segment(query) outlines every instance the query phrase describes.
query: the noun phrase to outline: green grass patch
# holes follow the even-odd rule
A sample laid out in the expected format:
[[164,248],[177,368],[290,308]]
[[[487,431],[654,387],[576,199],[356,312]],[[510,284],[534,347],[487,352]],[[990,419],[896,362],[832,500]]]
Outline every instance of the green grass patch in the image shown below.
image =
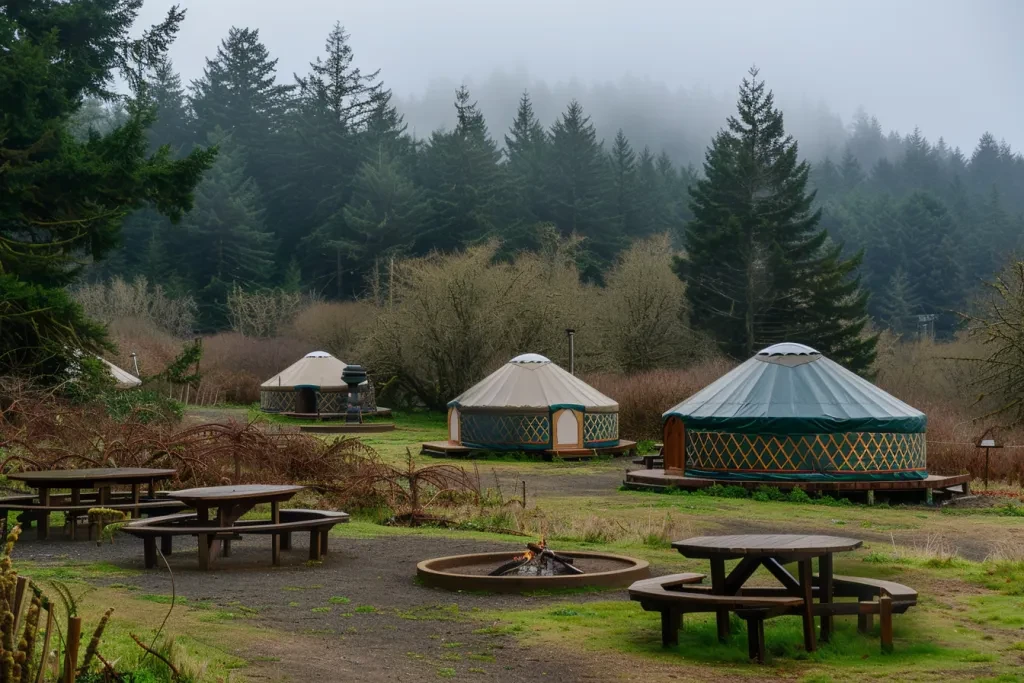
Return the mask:
[[348,597],[340,596],[333,596],[328,599],[328,603],[335,604],[348,604],[352,601]]
[[355,608],[355,613],[375,613],[378,611],[377,608],[371,605],[360,605]]

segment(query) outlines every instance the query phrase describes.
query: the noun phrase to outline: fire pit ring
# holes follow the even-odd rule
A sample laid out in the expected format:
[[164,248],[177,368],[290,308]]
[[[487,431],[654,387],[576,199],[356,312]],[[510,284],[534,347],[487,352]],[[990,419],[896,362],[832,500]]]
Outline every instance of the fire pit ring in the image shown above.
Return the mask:
[[506,551],[441,557],[425,560],[417,564],[417,575],[425,585],[456,591],[477,591],[497,593],[521,593],[533,591],[590,587],[611,588],[628,587],[633,581],[650,577],[649,562],[642,560],[608,553],[563,551],[558,554],[571,558],[584,569],[588,563],[601,564],[602,570],[576,574],[549,576],[489,576],[486,569],[493,569],[522,555],[522,551]]

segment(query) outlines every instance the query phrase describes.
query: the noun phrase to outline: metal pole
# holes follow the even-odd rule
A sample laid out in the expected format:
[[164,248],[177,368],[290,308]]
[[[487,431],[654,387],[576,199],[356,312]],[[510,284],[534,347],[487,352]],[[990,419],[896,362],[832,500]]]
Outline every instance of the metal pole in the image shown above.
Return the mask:
[[990,448],[986,447],[985,450],[985,463],[984,480],[986,491],[989,487],[989,458]]
[[570,374],[575,374],[574,365],[574,338],[575,330],[570,328],[566,330],[568,336],[569,342],[569,356]]

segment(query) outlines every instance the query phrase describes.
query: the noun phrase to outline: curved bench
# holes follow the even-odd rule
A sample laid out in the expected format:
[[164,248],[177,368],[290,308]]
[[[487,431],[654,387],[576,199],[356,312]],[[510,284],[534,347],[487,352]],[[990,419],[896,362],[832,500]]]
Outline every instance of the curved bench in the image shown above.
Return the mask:
[[[123,496],[116,496],[106,502],[72,502],[71,496],[53,496],[49,505],[44,505],[38,502],[37,496],[30,494],[11,496],[0,498],[0,519],[6,520],[9,512],[22,512],[19,520],[25,529],[33,523],[39,525],[39,536],[45,536],[41,525],[48,524],[50,512],[65,512],[72,538],[76,535],[78,518],[87,514],[89,510],[97,508],[106,508],[140,515],[163,514],[187,508],[184,503],[168,499],[152,498],[143,498],[137,502]],[[97,540],[100,531],[97,524],[89,524],[89,540]]]
[[[291,549],[291,533],[298,531],[310,531],[309,559],[320,560],[328,551],[329,530],[339,523],[347,523],[350,517],[347,513],[335,511],[300,509],[282,509],[279,514],[280,522],[276,524],[265,520],[241,520],[229,527],[219,527],[215,523],[199,524],[197,513],[183,513],[132,521],[121,527],[121,531],[143,539],[145,564],[147,569],[156,566],[156,538],[161,539],[161,551],[165,556],[172,553],[172,537],[177,536],[196,536],[199,540],[199,563],[204,570],[210,566],[209,543],[215,539],[227,541],[240,539],[243,534],[272,535],[280,538],[280,548],[286,550]],[[279,565],[278,544],[274,544],[273,565]],[[230,544],[224,543],[224,556],[230,555]]]
[[[629,587],[630,599],[641,603],[644,610],[661,612],[662,621],[662,643],[666,647],[678,644],[678,631],[682,624],[682,615],[686,613],[715,612],[721,609],[732,611],[747,622],[749,656],[764,664],[764,640],[763,623],[765,619],[788,614],[801,614],[804,599],[792,595],[784,587],[763,587],[745,588],[735,595],[714,595],[708,585],[699,585],[705,576],[701,574],[676,574],[637,581]],[[887,652],[893,649],[892,615],[904,613],[917,603],[918,593],[914,589],[894,582],[860,577],[833,576],[832,598],[856,598],[849,602],[814,602],[813,613],[823,618],[841,615],[858,615],[858,631],[866,633],[873,629],[873,615],[878,614],[880,618],[880,636],[882,649]],[[813,597],[821,598],[820,577],[814,576]]]

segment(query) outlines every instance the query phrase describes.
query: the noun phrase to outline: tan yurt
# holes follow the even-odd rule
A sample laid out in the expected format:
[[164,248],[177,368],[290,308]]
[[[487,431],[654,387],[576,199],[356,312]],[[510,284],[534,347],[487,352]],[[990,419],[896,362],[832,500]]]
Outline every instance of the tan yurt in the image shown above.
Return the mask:
[[106,360],[101,358],[100,360],[105,366],[115,381],[115,387],[119,389],[127,389],[141,386],[142,382],[139,378]]
[[[311,415],[344,414],[347,408],[349,386],[342,381],[342,373],[348,365],[325,351],[313,351],[261,385],[260,405],[262,412]],[[364,412],[376,412],[376,407],[373,386],[368,380],[360,385],[360,403]]]
[[466,447],[493,450],[561,450],[611,448],[619,444],[617,403],[541,355],[529,353],[517,356],[449,403],[449,441]]

